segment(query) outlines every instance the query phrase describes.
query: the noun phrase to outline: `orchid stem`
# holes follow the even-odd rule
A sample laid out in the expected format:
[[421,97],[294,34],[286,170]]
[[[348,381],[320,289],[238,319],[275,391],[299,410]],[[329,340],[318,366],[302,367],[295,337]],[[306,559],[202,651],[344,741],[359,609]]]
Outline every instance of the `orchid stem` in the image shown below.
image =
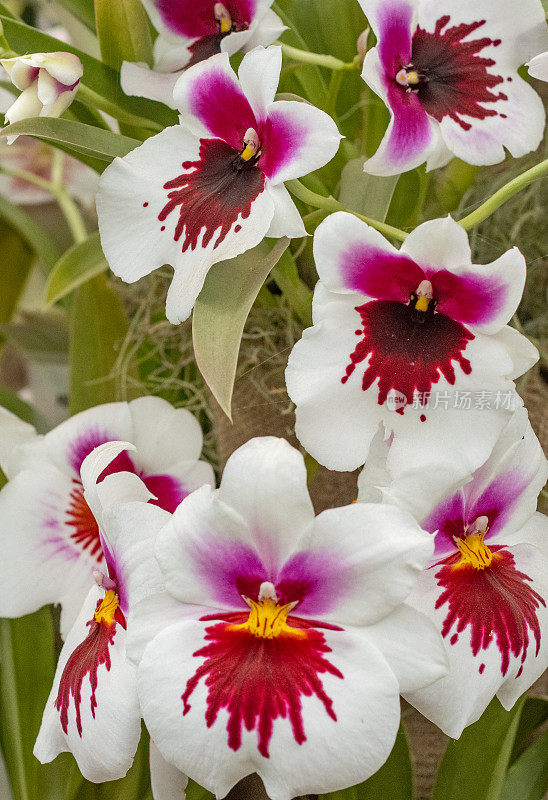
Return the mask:
[[330,212],[344,211],[353,215],[362,220],[372,227],[380,232],[401,242],[405,240],[408,234],[406,232],[382,222],[365,216],[346,208],[343,204],[331,196],[326,197],[318,194],[308,189],[299,181],[297,179],[286,181],[286,187],[292,194],[303,202],[310,206]]
[[490,216],[502,205],[513,196],[536,180],[548,174],[548,159],[546,159],[510,181],[496,192],[485,202],[472,212],[460,220],[459,224],[467,231],[485,220]]
[[[55,176],[55,180],[51,181],[41,178],[28,171],[20,169],[8,167],[4,165],[0,165],[0,172],[27,182],[37,186],[52,195],[58,204],[67,222],[74,240],[77,244],[83,241],[87,238],[87,233],[83,219],[76,204],[70,196],[62,182],[59,173],[59,162],[54,162],[51,175]],[[61,176],[62,174],[62,164],[61,166]]]
[[344,62],[334,56],[314,53],[296,48],[286,44],[278,42],[281,46],[283,54],[289,58],[300,63],[321,66],[334,71],[354,71],[362,68],[357,64],[358,55],[353,62]]

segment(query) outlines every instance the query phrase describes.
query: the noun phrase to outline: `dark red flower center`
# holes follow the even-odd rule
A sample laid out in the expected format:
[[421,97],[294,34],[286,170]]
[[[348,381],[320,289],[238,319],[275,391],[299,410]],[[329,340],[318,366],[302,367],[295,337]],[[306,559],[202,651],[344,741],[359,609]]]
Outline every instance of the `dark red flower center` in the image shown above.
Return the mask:
[[465,628],[470,627],[472,652],[474,656],[489,647],[494,636],[501,655],[501,672],[505,676],[509,668],[511,655],[521,660],[520,674],[529,649],[531,632],[535,640],[537,656],[540,648],[541,632],[536,610],[546,601],[529,585],[533,580],[524,573],[517,570],[512,554],[501,545],[485,546],[482,539],[482,545],[472,542],[471,552],[461,551],[444,560],[436,576],[439,585],[443,590],[436,603],[436,609],[448,604],[448,612],[442,627],[442,636],[447,637],[454,631],[449,641],[454,645]]
[[419,302],[413,294],[409,304],[388,300],[375,300],[355,308],[361,318],[362,329],[355,331],[361,338],[350,358],[350,362],[341,380],[344,384],[353,373],[359,363],[369,359],[362,378],[362,387],[365,392],[378,378],[378,405],[384,404],[391,389],[402,394],[404,400],[397,410],[402,415],[406,404],[412,404],[416,391],[423,405],[427,405],[430,388],[443,376],[452,386],[455,382],[455,361],[466,375],[472,370],[469,360],[462,355],[467,345],[475,337],[462,324],[441,313],[435,313],[435,301],[430,301],[426,311],[417,310]]
[[208,688],[206,722],[208,728],[213,725],[221,708],[228,711],[228,746],[236,752],[241,746],[243,728],[257,731],[259,752],[267,759],[275,720],[279,718],[289,719],[295,740],[299,745],[306,741],[301,698],[314,696],[320,701],[331,720],[337,720],[332,701],[323,688],[320,675],[327,674],[343,679],[343,674],[326,657],[331,651],[318,627],[340,630],[334,626],[288,616],[288,610],[295,604],[283,605],[268,600],[250,601],[251,614],[239,613],[202,617],[203,620],[223,620],[206,629],[206,645],[192,655],[206,659],[187,683],[183,697],[183,716],[190,710],[190,697],[203,677]]
[[504,78],[489,71],[496,63],[492,58],[483,57],[478,54],[486,47],[500,45],[500,39],[493,39],[486,36],[473,39],[467,38],[486,23],[485,19],[466,24],[460,24],[448,27],[451,19],[449,15],[443,15],[436,23],[434,32],[430,33],[418,26],[413,36],[411,63],[403,66],[395,81],[402,86],[402,90],[416,93],[425,111],[440,122],[447,115],[467,131],[472,127],[463,117],[482,119],[500,114],[491,104],[509,99],[505,93],[492,90],[503,82]]
[[99,667],[104,666],[107,672],[111,667],[110,648],[113,644],[118,625],[126,629],[126,621],[124,615],[118,605],[118,601],[114,591],[107,591],[104,600],[97,603],[95,614],[87,624],[90,630],[86,638],[75,649],[70,656],[62,673],[55,705],[60,714],[61,725],[64,732],[68,733],[68,714],[71,696],[74,700],[77,732],[82,737],[81,700],[82,684],[88,675],[91,689],[90,705],[93,718],[97,707],[96,692],[98,684]]
[[222,243],[238,218],[246,219],[250,216],[252,203],[264,189],[264,176],[257,164],[257,156],[245,162],[241,153],[219,139],[201,139],[198,161],[184,161],[182,167],[185,172],[163,186],[168,192],[168,201],[158,217],[162,223],[175,209],[179,209],[179,217],[174,236],[175,241],[183,240],[182,252],[196,248],[203,230],[201,246],[206,248],[216,235],[214,249]]

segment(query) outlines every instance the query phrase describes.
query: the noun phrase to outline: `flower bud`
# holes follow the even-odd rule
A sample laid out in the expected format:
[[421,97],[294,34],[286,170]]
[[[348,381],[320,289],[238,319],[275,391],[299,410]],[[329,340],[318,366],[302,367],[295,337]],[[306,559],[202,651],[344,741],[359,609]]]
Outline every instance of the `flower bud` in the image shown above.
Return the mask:
[[[71,53],[62,52],[40,53],[0,60],[1,65],[5,68],[12,83],[22,92],[6,113],[6,122],[10,124],[30,117],[59,117],[69,107],[73,100],[83,73],[83,69],[80,59]],[[17,136],[12,136],[7,138],[10,145]]]

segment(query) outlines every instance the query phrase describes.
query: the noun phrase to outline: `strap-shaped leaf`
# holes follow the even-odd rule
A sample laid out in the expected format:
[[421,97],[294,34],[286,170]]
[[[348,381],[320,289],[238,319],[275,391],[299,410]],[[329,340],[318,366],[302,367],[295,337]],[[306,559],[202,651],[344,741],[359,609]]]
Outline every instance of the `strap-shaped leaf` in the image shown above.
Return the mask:
[[263,283],[290,243],[288,238],[277,240],[271,250],[265,242],[233,259],[215,264],[208,274],[203,288],[195,304],[193,315],[193,339],[196,362],[201,373],[217,401],[227,416],[231,419],[231,405],[238,355],[244,326],[251,308]]
[[40,117],[20,121],[6,127],[2,131],[2,135],[29,135],[47,142],[53,145],[62,145],[75,155],[79,153],[89,156],[101,163],[103,170],[117,156],[123,156],[142,143],[138,140],[132,139],[113,132],[72,120]]
[[508,770],[499,800],[543,800],[548,790],[548,731],[545,731],[517,760]]
[[52,268],[59,258],[61,253],[57,245],[42,226],[37,223],[20,207],[14,204],[0,194],[0,217],[7,221],[25,240],[48,269]]
[[116,385],[111,373],[116,362],[119,349],[128,329],[128,321],[120,300],[103,275],[98,275],[79,288],[75,296],[72,308],[70,331],[70,351],[71,383],[70,406],[73,414],[99,404],[119,399],[116,395]]
[[432,800],[500,800],[504,782],[525,699],[522,696],[510,711],[506,711],[495,697],[479,720],[466,728],[460,738],[449,743],[437,775]]
[[46,301],[50,304],[56,303],[92,278],[107,270],[108,265],[101,247],[99,233],[95,232],[84,241],[75,245],[66,252],[55,265],[49,276],[46,286]]

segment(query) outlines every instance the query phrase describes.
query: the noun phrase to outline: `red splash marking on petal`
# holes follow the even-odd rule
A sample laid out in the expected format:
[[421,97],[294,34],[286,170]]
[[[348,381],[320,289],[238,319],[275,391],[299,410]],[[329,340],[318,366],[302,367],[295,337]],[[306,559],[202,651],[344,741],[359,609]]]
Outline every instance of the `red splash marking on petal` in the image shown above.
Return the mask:
[[486,37],[463,41],[487,22],[483,19],[467,24],[461,24],[448,27],[451,19],[448,14],[437,19],[434,32],[430,33],[418,26],[413,36],[412,53],[412,66],[429,79],[420,85],[417,94],[425,111],[440,122],[447,115],[467,131],[472,125],[461,118],[464,116],[479,119],[497,115],[497,110],[484,104],[508,100],[507,94],[492,92],[493,88],[503,82],[503,77],[489,72],[489,68],[495,66],[495,60],[477,55],[485,48],[491,45],[498,46],[502,41]]
[[425,422],[426,420],[426,416],[423,414],[420,415],[420,420],[421,422]]
[[226,615],[229,622],[221,622],[206,629],[206,645],[192,655],[206,659],[187,684],[182,696],[184,716],[190,709],[190,697],[203,677],[208,688],[206,722],[208,727],[212,727],[222,707],[228,711],[228,746],[236,752],[241,746],[242,728],[257,731],[259,752],[267,759],[275,720],[279,718],[289,719],[295,741],[300,744],[307,740],[303,722],[301,696],[316,696],[331,719],[337,720],[332,701],[325,692],[319,675],[329,674],[342,679],[344,675],[324,657],[332,651],[326,644],[324,635],[305,621],[290,617],[286,620],[295,628],[306,629],[306,637],[298,638],[281,635],[271,639],[258,638],[246,631],[231,629],[230,622],[244,623],[249,615],[245,614]]
[[97,563],[101,562],[104,557],[100,541],[98,525],[84,497],[83,486],[79,480],[72,479],[73,487],[70,496],[70,504],[66,512],[66,524],[74,530],[70,535],[71,541],[80,549],[88,552],[90,556],[96,559]]
[[479,668],[479,674],[483,674],[483,673],[485,669],[485,663],[482,663]]
[[449,609],[442,627],[442,635],[446,638],[455,624],[458,634],[470,626],[471,632],[471,646],[474,657],[481,650],[488,649],[494,634],[501,657],[501,673],[506,676],[512,655],[524,662],[529,648],[531,631],[535,640],[537,655],[540,649],[541,633],[536,609],[546,605],[544,600],[529,584],[533,580],[527,575],[517,570],[512,554],[502,546],[492,545],[490,551],[498,555],[486,569],[477,569],[467,566],[454,569],[460,558],[460,554],[454,554],[445,560],[436,578],[443,591],[436,602],[436,609],[448,604]]
[[[90,629],[86,638],[75,649],[70,656],[62,673],[55,705],[60,714],[61,725],[65,735],[68,731],[68,713],[71,697],[73,697],[76,715],[76,725],[79,736],[82,737],[81,700],[82,685],[85,677],[89,675],[91,690],[90,707],[94,719],[97,706],[96,692],[98,684],[98,675],[99,667],[104,665],[107,671],[111,669],[110,648],[113,644],[118,625],[126,629],[126,619],[118,607],[115,613],[115,621],[111,624],[95,621],[94,617],[86,624]],[[97,604],[97,609],[101,606],[101,600]]]
[[[71,529],[70,540],[79,550],[86,552],[100,564],[104,558],[100,539],[98,525],[84,497],[82,482],[73,478],[69,505],[66,511],[65,520],[67,526]],[[160,475],[148,475],[137,469],[128,455],[124,450],[99,476],[98,483],[108,475],[123,471],[131,472],[138,475],[155,497],[148,502],[172,513],[188,493],[185,488],[178,479],[168,474]]]
[[182,167],[186,172],[165,184],[164,189],[169,190],[168,196],[169,200],[157,218],[163,223],[174,210],[179,209],[179,217],[173,240],[178,241],[183,237],[182,252],[198,247],[198,240],[203,230],[202,247],[207,247],[217,232],[214,249],[221,244],[238,218],[246,219],[250,216],[252,203],[264,189],[264,175],[253,163],[237,169],[243,163],[237,151],[220,139],[200,139],[199,160],[183,162]]
[[[432,314],[421,323],[414,321],[411,307],[395,301],[369,301],[356,309],[362,318],[363,338],[350,356],[350,362],[341,381],[345,383],[359,364],[369,358],[362,380],[362,389],[367,391],[378,378],[378,404],[383,405],[391,389],[401,393],[407,404],[412,404],[415,391],[427,398],[433,384],[439,382],[440,374],[451,384],[455,384],[455,360],[465,374],[471,374],[471,364],[463,355],[463,351],[474,336],[460,323],[443,314]],[[404,405],[398,410],[403,414]]]

